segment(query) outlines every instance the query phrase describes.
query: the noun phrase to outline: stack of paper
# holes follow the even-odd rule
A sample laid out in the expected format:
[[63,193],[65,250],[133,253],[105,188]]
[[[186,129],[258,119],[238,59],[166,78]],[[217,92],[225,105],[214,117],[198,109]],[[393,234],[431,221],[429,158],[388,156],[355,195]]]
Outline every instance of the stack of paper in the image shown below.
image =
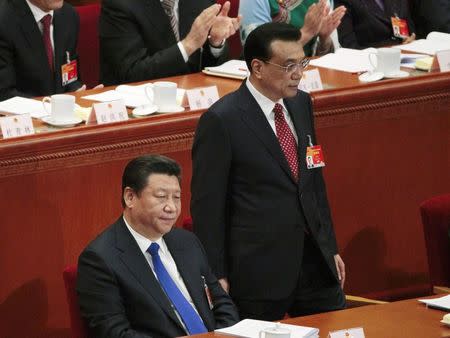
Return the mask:
[[318,338],[319,329],[310,327],[301,326],[279,323],[275,324],[273,322],[249,319],[245,319],[234,325],[226,328],[220,329],[216,329],[215,332],[222,334],[230,335],[248,338],[259,338],[260,331],[270,328],[274,328],[277,325],[282,328],[288,329],[291,333],[290,338]]
[[239,60],[230,60],[219,66],[213,67],[205,67],[203,72],[209,75],[239,79],[244,79],[248,76],[249,72],[245,61]]
[[[44,108],[42,101],[17,96],[1,102],[0,103],[0,111],[16,114],[30,114],[31,117],[36,118],[40,118],[49,115]],[[48,109],[50,112],[49,106],[51,105],[47,104],[48,105]]]
[[425,303],[427,306],[447,311],[450,311],[450,295],[449,295],[438,298],[428,299],[419,299],[419,302]]
[[[153,96],[152,83],[148,83],[134,86],[130,85],[118,85],[115,89],[107,91],[97,94],[89,95],[82,97],[84,99],[102,102],[107,102],[122,99],[127,107],[135,108],[141,106],[148,105],[152,105]],[[177,104],[181,105],[185,91],[184,89],[177,89]]]
[[426,39],[422,39],[414,41],[408,44],[395,46],[392,48],[396,48],[404,50],[413,52],[426,54],[433,55],[440,51],[446,50],[450,50],[450,34],[446,33],[436,32],[432,32],[428,34]]
[[373,68],[369,60],[369,54],[378,52],[374,48],[370,48],[362,50],[351,49],[345,48],[340,48],[334,53],[330,53],[323,56],[317,59],[311,60],[310,64],[314,66],[333,69],[345,72],[357,73],[361,72],[372,71]]

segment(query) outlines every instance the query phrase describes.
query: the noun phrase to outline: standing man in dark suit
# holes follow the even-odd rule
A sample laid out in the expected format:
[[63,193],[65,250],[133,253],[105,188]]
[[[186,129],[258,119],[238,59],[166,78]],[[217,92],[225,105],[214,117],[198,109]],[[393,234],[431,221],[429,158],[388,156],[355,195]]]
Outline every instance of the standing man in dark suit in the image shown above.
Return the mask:
[[16,96],[42,96],[78,90],[82,85],[78,78],[63,82],[62,66],[69,62],[77,62],[76,50],[79,24],[79,17],[71,5],[65,4],[63,0],[5,0],[0,2],[0,101]]
[[228,0],[222,7],[213,0],[107,0],[103,0],[100,18],[100,48],[101,78],[105,84],[116,84],[126,82],[141,81],[200,71],[205,66],[213,65],[226,56],[224,45],[225,40],[239,28],[240,18],[229,18],[228,13],[230,6]]
[[229,296],[222,288],[210,270],[203,248],[195,235],[185,230],[173,227],[181,211],[180,168],[176,162],[166,157],[153,155],[139,157],[129,162],[124,171],[122,181],[122,203],[124,208],[122,216],[87,246],[79,257],[77,288],[82,316],[86,319],[89,328],[93,337],[109,338],[130,337],[174,337],[204,332],[232,325],[238,321],[236,309]]
[[230,293],[238,308],[240,316],[268,320],[280,320],[287,312],[294,316],[344,308],[345,299],[342,289],[345,278],[344,263],[339,256],[321,168],[306,169],[306,149],[316,143],[311,100],[308,94],[298,90],[298,85],[307,62],[300,41],[300,31],[289,24],[269,23],[260,26],[249,34],[244,47],[244,56],[251,75],[238,90],[222,98],[202,115],[197,128],[192,151],[193,169],[191,210],[195,232],[205,247],[212,268],[221,283]]
[[[415,27],[411,18],[408,1],[402,0],[334,0],[335,6],[345,6],[347,10],[338,28],[338,35],[341,46],[346,48],[363,49],[370,47],[379,47],[403,43],[409,43],[415,39]],[[406,21],[410,35],[406,38],[395,37],[391,19],[393,17],[397,17]]]

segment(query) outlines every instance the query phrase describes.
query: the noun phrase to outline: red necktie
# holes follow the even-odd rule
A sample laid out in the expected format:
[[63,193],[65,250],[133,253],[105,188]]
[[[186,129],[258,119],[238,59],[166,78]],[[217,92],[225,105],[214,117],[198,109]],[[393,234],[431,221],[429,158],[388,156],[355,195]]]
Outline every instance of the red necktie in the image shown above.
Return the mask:
[[52,72],[53,72],[54,68],[53,55],[53,50],[51,42],[50,33],[50,28],[52,20],[52,16],[49,14],[47,14],[40,20],[43,26],[43,33],[42,31],[44,45],[46,52],[49,65]]
[[299,178],[298,161],[297,148],[297,144],[293,134],[286,121],[283,113],[283,109],[282,104],[276,103],[273,111],[275,114],[275,125],[277,137],[286,159],[289,165],[292,175],[297,182]]

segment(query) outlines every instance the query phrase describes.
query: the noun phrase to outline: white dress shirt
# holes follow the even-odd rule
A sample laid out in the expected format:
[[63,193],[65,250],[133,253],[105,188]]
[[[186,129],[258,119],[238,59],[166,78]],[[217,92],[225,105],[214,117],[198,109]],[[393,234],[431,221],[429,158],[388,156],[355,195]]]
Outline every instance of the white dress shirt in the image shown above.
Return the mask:
[[41,22],[42,18],[48,14],[52,15],[52,19],[50,27],[50,38],[53,51],[54,53],[54,48],[53,27],[53,23],[54,11],[52,10],[48,12],[46,12],[30,2],[31,1],[27,0],[26,1],[38,25],[41,35],[43,32],[43,25]]
[[273,111],[275,104],[278,103],[282,105],[283,109],[283,113],[286,121],[288,125],[292,132],[297,144],[298,144],[298,137],[295,130],[292,120],[286,108],[282,99],[277,102],[275,102],[265,96],[256,89],[247,77],[246,85],[250,92],[257,102],[262,110],[276,136],[275,118],[275,114]]

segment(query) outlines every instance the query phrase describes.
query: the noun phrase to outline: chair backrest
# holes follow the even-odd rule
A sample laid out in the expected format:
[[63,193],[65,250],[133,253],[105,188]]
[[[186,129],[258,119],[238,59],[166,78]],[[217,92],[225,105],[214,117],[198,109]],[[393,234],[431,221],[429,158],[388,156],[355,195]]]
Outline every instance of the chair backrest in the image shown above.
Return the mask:
[[420,208],[424,232],[429,267],[430,277],[432,285],[437,285],[450,287],[450,240],[449,236],[450,226],[450,194],[446,194],[431,198],[421,203]]
[[98,29],[100,10],[100,3],[92,4],[75,7],[80,17],[80,27],[78,37],[78,44],[77,48],[78,52],[80,72],[82,83],[86,84],[89,89],[97,85],[99,81],[99,40]]
[[64,281],[69,309],[71,328],[72,334],[72,338],[89,338],[86,326],[83,320],[82,321],[76,290],[77,269],[77,265],[71,265],[66,267],[63,272],[63,279]]
[[[240,34],[239,29],[235,34],[228,39],[229,46],[230,48],[230,58],[232,58],[236,59],[240,57],[242,51],[242,47],[240,38]],[[217,3],[222,4],[226,1],[230,1],[230,7],[229,16],[231,17],[235,17],[238,15],[239,9],[239,0],[217,0]]]
[[182,228],[189,231],[193,231],[193,221],[191,217],[188,217],[184,219],[181,226]]

